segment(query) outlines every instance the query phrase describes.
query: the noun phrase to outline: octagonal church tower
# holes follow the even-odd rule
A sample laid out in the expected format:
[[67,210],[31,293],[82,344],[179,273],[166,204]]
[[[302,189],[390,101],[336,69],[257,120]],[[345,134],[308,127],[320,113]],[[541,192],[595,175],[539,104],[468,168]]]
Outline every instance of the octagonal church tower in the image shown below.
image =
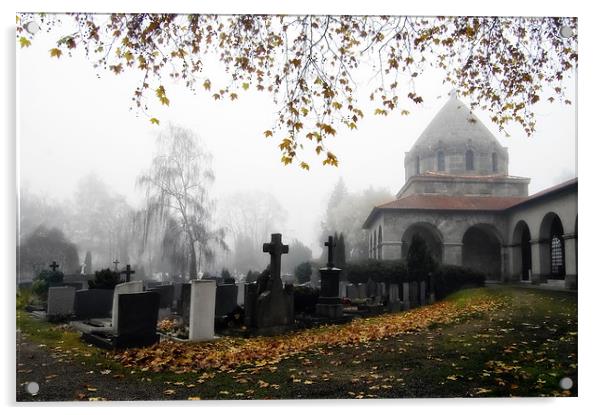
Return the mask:
[[455,91],[451,91],[449,99],[419,137],[409,152],[406,153],[404,162],[406,182],[397,195],[398,198],[413,194],[478,195],[487,196],[527,196],[529,179],[508,176],[508,152],[467,106],[457,98]]

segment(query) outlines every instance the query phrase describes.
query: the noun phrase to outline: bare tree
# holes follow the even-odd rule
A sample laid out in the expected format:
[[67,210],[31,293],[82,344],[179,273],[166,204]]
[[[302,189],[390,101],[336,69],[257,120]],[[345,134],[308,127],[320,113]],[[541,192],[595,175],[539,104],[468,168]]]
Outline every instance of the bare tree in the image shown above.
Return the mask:
[[211,155],[203,146],[200,140],[191,130],[171,125],[158,135],[158,152],[152,161],[150,169],[139,177],[138,184],[146,189],[148,220],[144,223],[153,224],[152,217],[159,217],[164,225],[168,225],[170,246],[175,244],[186,248],[190,279],[197,279],[201,259],[209,260],[213,257],[212,242],[226,248],[223,238],[224,232],[220,229],[211,229],[212,204],[207,191],[214,180],[214,174],[211,165]]

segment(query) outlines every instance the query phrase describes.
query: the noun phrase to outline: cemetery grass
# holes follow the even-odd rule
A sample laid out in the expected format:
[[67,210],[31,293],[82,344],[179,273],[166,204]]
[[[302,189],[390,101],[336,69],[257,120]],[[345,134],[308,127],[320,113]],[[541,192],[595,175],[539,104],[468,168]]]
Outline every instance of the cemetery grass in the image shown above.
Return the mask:
[[[17,400],[117,400],[206,399],[401,398],[546,396],[577,396],[577,299],[576,294],[504,287],[488,287],[461,291],[446,299],[460,306],[481,297],[501,302],[502,306],[486,312],[460,314],[450,322],[431,324],[422,329],[399,334],[376,341],[310,349],[295,355],[285,356],[279,363],[195,373],[180,373],[143,371],[139,368],[122,366],[112,358],[110,353],[89,347],[80,342],[77,334],[56,326],[36,321],[19,310],[18,327],[24,339],[23,350],[16,363],[25,363],[17,368]],[[40,394],[36,396],[26,394],[22,385],[28,378],[41,384]],[[563,377],[570,377],[574,383],[570,390],[562,390],[558,384]],[[47,359],[46,366],[28,364],[28,360]],[[63,362],[48,359],[49,355],[63,356]],[[48,377],[65,370],[65,376]]]

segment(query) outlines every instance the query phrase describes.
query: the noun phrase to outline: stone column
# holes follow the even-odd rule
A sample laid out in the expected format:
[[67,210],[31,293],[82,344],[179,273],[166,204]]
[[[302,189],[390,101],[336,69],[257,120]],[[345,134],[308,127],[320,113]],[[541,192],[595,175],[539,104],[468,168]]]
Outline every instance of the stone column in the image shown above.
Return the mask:
[[500,251],[501,264],[501,268],[500,281],[505,282],[509,282],[512,278],[512,271],[511,256],[512,246],[501,246]]
[[575,234],[563,234],[564,243],[565,265],[565,288],[570,289],[577,289],[577,263],[576,248],[577,240]]
[[541,261],[541,245],[539,240],[533,240],[529,243],[531,243],[532,270],[531,277],[531,284],[539,284],[546,281],[545,276],[542,276]]
[[189,340],[194,341],[203,341],[212,340],[214,337],[215,301],[216,297],[216,282],[213,280],[192,280],[191,285],[190,324],[189,327]]
[[443,244],[443,263],[447,265],[462,265],[462,242],[447,242]]

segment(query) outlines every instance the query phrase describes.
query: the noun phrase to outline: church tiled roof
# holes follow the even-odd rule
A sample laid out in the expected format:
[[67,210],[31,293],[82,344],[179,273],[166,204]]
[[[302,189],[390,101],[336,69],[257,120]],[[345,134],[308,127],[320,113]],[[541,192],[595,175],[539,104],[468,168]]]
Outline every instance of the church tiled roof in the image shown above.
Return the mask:
[[413,194],[376,207],[379,209],[409,209],[432,210],[468,210],[489,211],[504,210],[527,199],[527,197],[506,197],[484,196],[459,196],[437,195]]
[[433,194],[414,194],[394,200],[390,202],[374,207],[364,223],[363,227],[367,228],[372,220],[376,217],[377,213],[382,210],[419,210],[462,211],[480,211],[501,212],[507,209],[526,203],[530,203],[548,195],[577,185],[578,179],[574,178],[558,185],[549,188],[527,197],[509,197],[487,196],[456,196]]

